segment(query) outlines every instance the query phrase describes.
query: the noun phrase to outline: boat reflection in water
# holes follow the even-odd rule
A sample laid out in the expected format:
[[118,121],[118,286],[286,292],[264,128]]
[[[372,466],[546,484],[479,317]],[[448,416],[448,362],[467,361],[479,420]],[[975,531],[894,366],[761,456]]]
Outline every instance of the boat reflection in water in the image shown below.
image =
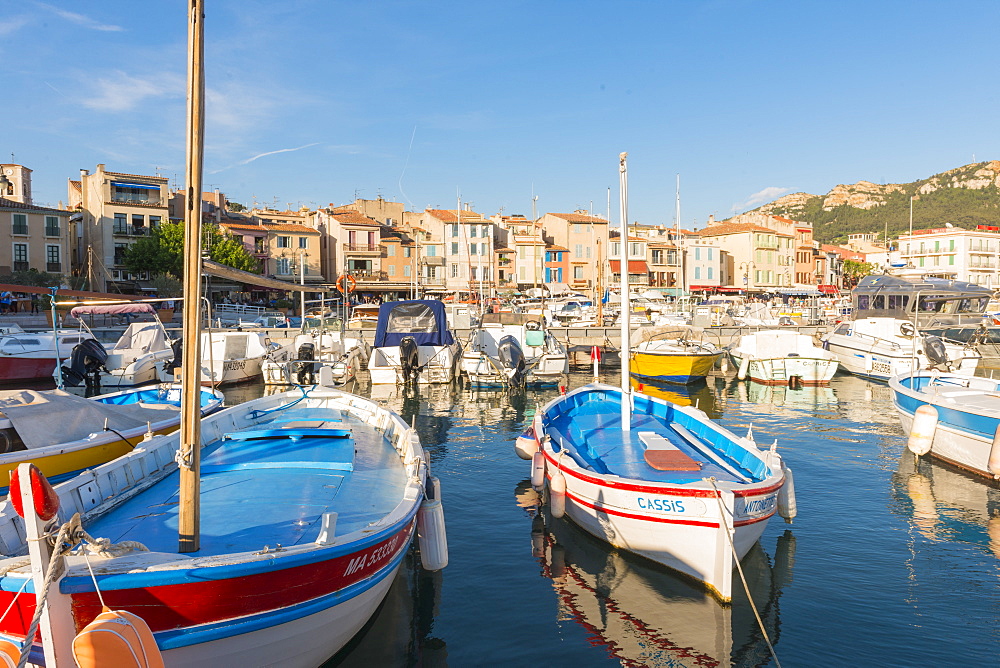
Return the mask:
[[[607,546],[564,519],[552,519],[544,505],[538,513],[538,495],[526,480],[514,491],[517,503],[533,515],[531,534],[532,554],[540,561],[542,577],[551,578],[557,595],[558,622],[573,621],[588,630],[590,643],[605,648],[609,656],[625,665],[676,666],[755,666],[771,662],[770,652],[742,586],[734,585],[732,605],[723,605],[696,583],[659,567],[647,560]],[[791,583],[795,538],[789,530],[778,538],[773,565],[758,542],[741,562],[754,601],[772,645],[776,646],[780,635],[779,600],[783,587]]]
[[937,542],[960,542],[984,547],[1000,559],[1000,490],[994,482],[963,473],[947,465],[925,458],[917,458],[906,448],[902,453],[896,473],[893,478],[893,492],[896,499],[903,502],[896,507],[909,514],[914,529],[927,539]]
[[786,406],[790,408],[830,408],[837,405],[837,397],[833,388],[828,385],[800,385],[794,388],[787,385],[766,385],[751,380],[743,381],[733,380],[731,389],[735,391],[740,400],[752,403],[780,406]]
[[721,406],[717,403],[716,394],[704,380],[689,385],[669,384],[658,384],[642,381],[631,378],[629,383],[633,389],[650,396],[662,399],[681,406],[693,406],[705,412],[710,418],[716,419],[722,416]]

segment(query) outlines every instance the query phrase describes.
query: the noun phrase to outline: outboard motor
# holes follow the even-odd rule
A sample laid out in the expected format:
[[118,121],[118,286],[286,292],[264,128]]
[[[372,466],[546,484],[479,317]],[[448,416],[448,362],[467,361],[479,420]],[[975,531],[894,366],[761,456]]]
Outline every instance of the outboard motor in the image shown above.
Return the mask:
[[525,369],[526,365],[522,348],[516,338],[510,335],[506,335],[499,340],[498,347],[499,359],[508,377],[508,382],[512,385],[520,386],[524,383],[525,377]]
[[96,339],[86,339],[74,346],[67,365],[62,366],[61,371],[65,385],[72,387],[79,386],[82,381],[86,383],[87,387],[100,387],[100,373],[108,356],[107,350]]
[[924,339],[924,351],[926,356],[933,366],[950,366],[950,361],[948,357],[946,347],[942,339],[937,336],[926,336]]
[[315,352],[316,346],[310,337],[301,337],[307,339],[298,344],[296,355],[298,360],[295,362],[296,382],[301,385],[311,385],[315,384],[315,372],[316,368],[315,359]]
[[183,342],[182,338],[178,338],[171,343],[171,349],[173,353],[173,358],[164,365],[164,371],[167,376],[173,376],[175,370],[182,367],[183,353]]
[[414,337],[410,336],[405,336],[400,341],[399,347],[400,351],[400,364],[404,383],[408,383],[417,379],[420,370],[419,365],[419,355],[418,346]]

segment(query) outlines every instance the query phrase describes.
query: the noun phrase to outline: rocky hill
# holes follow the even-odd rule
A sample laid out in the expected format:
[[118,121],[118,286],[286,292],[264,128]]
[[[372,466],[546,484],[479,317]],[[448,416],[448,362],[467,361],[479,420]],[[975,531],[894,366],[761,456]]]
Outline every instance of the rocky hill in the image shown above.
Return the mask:
[[815,239],[825,243],[843,243],[849,234],[867,232],[888,233],[890,238],[909,229],[910,197],[913,196],[913,229],[941,227],[948,223],[971,230],[977,225],[1000,225],[1000,160],[967,165],[907,184],[880,184],[864,181],[849,185],[838,185],[825,195],[798,193],[786,195],[753,211],[784,216],[795,220],[813,222]]

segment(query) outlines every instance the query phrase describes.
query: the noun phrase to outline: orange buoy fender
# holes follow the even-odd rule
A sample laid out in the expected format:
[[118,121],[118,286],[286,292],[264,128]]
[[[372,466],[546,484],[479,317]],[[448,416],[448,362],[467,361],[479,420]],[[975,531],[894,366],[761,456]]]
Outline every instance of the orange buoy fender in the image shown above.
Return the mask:
[[555,518],[560,518],[565,514],[566,484],[565,477],[558,468],[554,472],[549,482],[549,504],[551,515]]
[[418,542],[421,558],[421,564],[424,569],[430,571],[442,570],[448,563],[448,551],[443,506],[441,501],[440,480],[435,477],[429,477],[426,482],[425,497],[418,512]]
[[782,464],[782,469],[784,476],[784,482],[778,493],[777,502],[777,510],[780,517],[790,524],[797,514],[797,509],[794,488],[792,469]]
[[16,668],[19,662],[21,648],[16,644],[8,640],[0,640],[0,668]]
[[992,474],[995,479],[1000,479],[1000,426],[998,426],[994,436],[988,460],[987,471]]
[[82,629],[72,642],[73,655],[79,668],[98,668],[112,666],[123,668],[163,668],[164,664],[161,654],[150,629],[141,617],[126,611],[113,611],[106,608],[92,622]]
[[545,474],[545,459],[541,450],[536,450],[531,458],[532,463],[531,470],[531,483],[533,487],[539,488],[544,484]]
[[931,450],[938,421],[938,412],[934,406],[926,404],[916,408],[907,444],[909,450],[919,457],[925,455]]

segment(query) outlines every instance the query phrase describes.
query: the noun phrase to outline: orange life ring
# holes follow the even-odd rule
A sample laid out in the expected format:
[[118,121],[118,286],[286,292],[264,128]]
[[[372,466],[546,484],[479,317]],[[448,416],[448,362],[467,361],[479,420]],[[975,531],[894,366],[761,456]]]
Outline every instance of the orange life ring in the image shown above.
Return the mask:
[[352,293],[356,290],[357,283],[356,279],[350,274],[341,274],[336,281],[336,286],[339,291],[344,294]]

